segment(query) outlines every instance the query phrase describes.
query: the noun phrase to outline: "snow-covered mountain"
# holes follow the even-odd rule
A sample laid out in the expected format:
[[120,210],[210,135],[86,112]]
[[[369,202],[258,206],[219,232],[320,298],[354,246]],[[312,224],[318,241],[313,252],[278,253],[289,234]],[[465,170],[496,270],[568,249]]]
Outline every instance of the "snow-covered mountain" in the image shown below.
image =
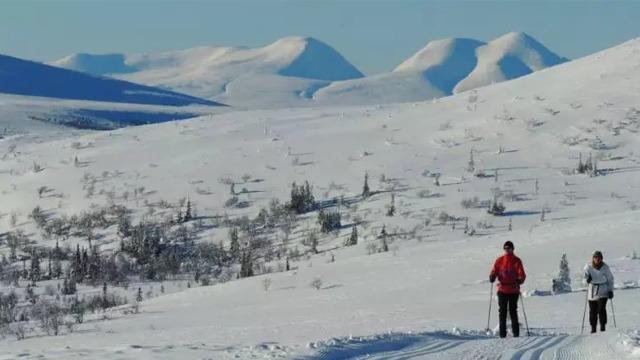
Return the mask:
[[180,106],[192,104],[207,105],[220,105],[212,101],[152,87],[109,78],[92,76],[88,74],[16,58],[0,54],[0,93],[54,98],[140,104]]
[[332,81],[359,78],[364,76],[341,55],[327,44],[312,38],[304,37],[287,37],[261,48],[200,47],[180,51],[126,56],[117,54],[101,55],[76,54],[54,62],[57,66],[104,75],[109,75],[130,81],[168,88],[197,96],[235,105],[239,107],[284,105],[306,102],[316,89],[327,85]]
[[540,43],[525,33],[512,32],[498,38],[476,49],[476,64],[473,70],[454,87],[453,93],[461,92],[490,84],[512,79],[562,63],[567,60],[552,52]]
[[470,39],[448,39],[433,41],[391,72],[365,77],[336,51],[326,44],[312,38],[290,37],[281,39],[267,46],[258,49],[203,47],[165,53],[134,55],[111,54],[103,55],[75,54],[51,63],[54,65],[95,74],[112,76],[131,81],[165,88],[234,105],[238,107],[277,107],[325,104],[368,104],[416,101],[440,97],[477,87],[515,78],[566,61],[524,33],[510,33],[488,43]]
[[424,48],[398,66],[391,72],[354,80],[334,82],[329,86],[321,89],[314,94],[314,99],[322,103],[339,104],[367,104],[418,101],[440,97],[515,78],[562,63],[565,59],[553,53],[527,34],[512,32],[486,43],[471,39],[456,38],[432,41]]
[[[196,259],[198,266],[216,256],[215,243],[230,250],[229,229],[255,225],[257,238],[243,232],[247,254],[265,253],[252,266],[256,276],[236,280],[239,263],[201,269],[215,285],[198,284],[189,271],[157,282],[136,282],[117,290],[133,303],[137,293],[148,293],[135,312],[130,305],[87,314],[88,320],[54,339],[37,332],[20,341],[8,337],[0,341],[0,356],[29,358],[138,359],[255,358],[358,359],[370,355],[391,358],[454,359],[635,359],[640,352],[640,286],[637,233],[640,229],[639,145],[640,38],[605,51],[520,78],[431,101],[406,104],[239,111],[172,123],[157,124],[29,143],[17,136],[0,140],[0,174],[1,234],[20,230],[40,246],[54,247],[57,241],[37,228],[33,214],[37,205],[52,220],[118,204],[130,210],[133,222],[169,218],[170,234],[196,234],[192,241],[210,244]],[[488,270],[507,239],[514,242],[528,274],[522,290],[532,337],[500,340],[485,332],[490,298],[494,301],[489,326],[496,326],[496,303],[489,295]],[[616,329],[610,321],[606,334],[580,335],[585,297],[580,271],[595,249],[602,250],[615,278]],[[289,201],[291,183],[309,181],[316,201],[341,214],[341,227],[329,233],[315,232],[319,212],[315,210],[293,217],[278,215],[278,201]],[[104,251],[122,249],[116,224],[90,232],[92,244]],[[549,293],[562,253],[568,258],[573,291],[562,295]],[[181,225],[171,223],[183,210],[179,199],[188,197],[199,218]],[[495,196],[507,207],[503,216],[488,215],[486,203]],[[88,239],[82,234],[64,237],[61,246],[87,245]],[[591,176],[574,171],[590,157],[598,166]],[[55,291],[58,280],[41,281],[32,290],[44,298],[47,284]],[[358,244],[345,246],[354,226],[358,232]],[[361,197],[365,172],[373,194]],[[317,252],[309,249],[311,234],[317,237]],[[85,286],[85,294],[100,294],[100,289]],[[391,251],[382,251],[382,239]],[[158,289],[173,288],[171,295]],[[392,203],[396,211],[388,217]]]

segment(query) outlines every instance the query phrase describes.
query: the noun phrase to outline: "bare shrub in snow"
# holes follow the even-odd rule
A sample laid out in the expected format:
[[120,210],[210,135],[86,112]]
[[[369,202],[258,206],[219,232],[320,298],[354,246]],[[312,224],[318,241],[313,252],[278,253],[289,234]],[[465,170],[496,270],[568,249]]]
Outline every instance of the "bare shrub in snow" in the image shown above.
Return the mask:
[[236,206],[239,202],[239,198],[236,196],[232,196],[232,197],[225,201],[224,206],[227,207],[232,207]]
[[24,340],[26,337],[28,330],[27,331],[27,326],[25,322],[17,322],[10,324],[8,328],[11,333],[16,337],[16,340]]
[[59,333],[60,327],[63,323],[64,312],[62,307],[54,301],[42,300],[37,302],[32,309],[32,316],[39,321],[41,328],[49,335],[58,335]]
[[316,277],[311,281],[310,286],[313,288],[317,290],[321,289],[323,282],[321,278],[320,277]]
[[464,198],[461,202],[461,206],[466,209],[475,208],[479,207],[480,203],[480,201],[478,197],[476,196],[472,198]]
[[445,225],[451,218],[451,217],[447,212],[443,211],[441,211],[438,215],[437,219],[441,225]]
[[265,292],[268,292],[272,284],[272,280],[269,278],[264,278],[262,282],[262,286]]

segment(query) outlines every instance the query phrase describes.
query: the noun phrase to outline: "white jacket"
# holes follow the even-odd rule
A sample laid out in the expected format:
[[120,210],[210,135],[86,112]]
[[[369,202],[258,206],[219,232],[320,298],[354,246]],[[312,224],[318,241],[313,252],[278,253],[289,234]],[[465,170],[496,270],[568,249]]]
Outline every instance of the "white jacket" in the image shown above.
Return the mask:
[[607,264],[603,262],[601,268],[596,270],[590,262],[584,267],[584,276],[585,282],[589,275],[591,275],[591,281],[588,285],[588,300],[592,301],[608,297],[608,292],[614,290],[614,278]]

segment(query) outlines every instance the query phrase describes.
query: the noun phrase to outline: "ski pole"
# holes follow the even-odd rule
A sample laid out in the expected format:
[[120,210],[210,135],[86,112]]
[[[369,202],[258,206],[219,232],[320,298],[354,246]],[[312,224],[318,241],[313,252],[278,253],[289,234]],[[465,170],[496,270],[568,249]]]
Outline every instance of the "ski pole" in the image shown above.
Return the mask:
[[581,332],[581,336],[584,332],[584,326],[586,314],[587,305],[588,301],[588,297],[589,293],[588,288],[585,293],[586,293],[584,307],[582,323]]
[[612,316],[613,316],[614,328],[617,328],[616,320],[615,315],[614,307],[613,302],[613,298],[609,299],[611,300]]
[[525,321],[525,324],[527,332],[527,336],[530,336],[530,333],[527,318],[522,293],[520,293],[520,297],[522,306],[523,313]]
[[488,317],[486,331],[489,332],[490,330],[490,320],[492,304],[493,294],[493,283],[490,283],[490,291],[489,308]]

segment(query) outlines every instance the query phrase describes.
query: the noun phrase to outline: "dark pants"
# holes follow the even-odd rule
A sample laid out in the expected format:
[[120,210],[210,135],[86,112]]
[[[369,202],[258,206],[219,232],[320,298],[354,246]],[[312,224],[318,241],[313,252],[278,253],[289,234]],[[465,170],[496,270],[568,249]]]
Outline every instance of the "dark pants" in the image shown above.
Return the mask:
[[605,331],[605,326],[607,322],[607,314],[606,310],[607,298],[603,298],[593,301],[589,301],[589,321],[591,326],[592,332],[596,331],[597,324],[599,319],[601,331]]
[[499,312],[499,329],[500,337],[504,338],[507,334],[506,326],[507,314],[508,311],[511,320],[513,336],[515,337],[519,337],[519,327],[517,307],[517,303],[519,298],[519,294],[509,294],[498,292]]

